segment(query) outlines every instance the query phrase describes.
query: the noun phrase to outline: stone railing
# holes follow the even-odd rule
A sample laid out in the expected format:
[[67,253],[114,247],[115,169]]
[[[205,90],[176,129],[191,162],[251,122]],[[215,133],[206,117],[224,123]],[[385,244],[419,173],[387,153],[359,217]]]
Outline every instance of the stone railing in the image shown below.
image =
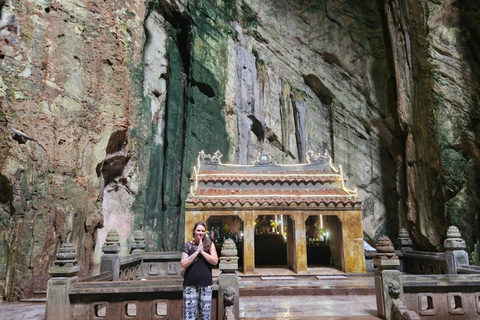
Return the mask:
[[[50,270],[52,277],[49,281],[47,295],[46,320],[152,319],[182,319],[183,285],[183,278],[181,277],[180,252],[144,252],[145,245],[143,233],[135,232],[134,242],[130,255],[120,257],[118,253],[120,249],[118,234],[115,230],[111,230],[102,249],[104,253],[101,260],[100,274],[83,278],[76,277],[79,270],[77,265],[75,248],[72,244],[64,243],[58,250],[57,259]],[[225,274],[220,274],[218,284],[214,282],[212,308],[212,319],[217,319],[217,314],[221,314],[221,319],[238,319],[239,312],[238,303],[238,278],[235,273],[236,249],[233,243],[233,248],[229,247],[222,251],[220,268]]]
[[[376,268],[375,273],[375,281],[377,305],[377,314],[384,319],[404,320],[413,319],[480,319],[480,273],[478,267],[468,265],[468,255],[464,250],[466,245],[456,227],[450,227],[447,233],[447,238],[444,243],[446,253],[431,254],[411,250],[411,241],[409,246],[403,246],[400,251],[395,251],[389,238],[385,236],[380,237],[377,244],[377,253],[372,261]],[[401,274],[400,261],[397,252],[403,255],[406,270],[419,271],[422,274]],[[414,263],[414,267],[409,267],[408,263]]]
[[[448,231],[444,246],[446,250],[445,252],[434,252],[416,251],[412,249],[412,242],[405,228],[400,230],[396,243],[397,250],[394,251],[399,260],[399,264],[396,270],[409,274],[473,274],[480,273],[480,267],[469,265],[468,253],[465,250],[465,243],[456,227],[450,227]],[[373,262],[376,252],[369,252],[365,251],[365,258],[367,261],[367,272],[374,272]]]

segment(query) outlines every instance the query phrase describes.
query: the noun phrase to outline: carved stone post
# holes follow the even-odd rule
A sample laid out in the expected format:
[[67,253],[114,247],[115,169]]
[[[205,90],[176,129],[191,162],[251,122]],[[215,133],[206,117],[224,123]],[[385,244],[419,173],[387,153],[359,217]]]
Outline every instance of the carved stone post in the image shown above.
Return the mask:
[[408,231],[404,228],[401,228],[398,234],[398,237],[396,243],[397,248],[399,251],[400,249],[403,254],[406,251],[412,251],[412,240],[410,239]]
[[447,270],[447,274],[457,274],[457,267],[460,265],[468,265],[469,261],[467,252],[465,251],[466,245],[465,241],[461,238],[461,234],[456,226],[449,226],[447,233],[447,238],[444,242],[445,254]]
[[108,232],[105,243],[102,248],[103,253],[101,260],[100,272],[105,272],[107,271],[111,273],[114,281],[119,280],[120,268],[120,258],[118,254],[120,250],[120,246],[119,237],[117,230],[112,229]]
[[77,274],[80,268],[77,264],[75,247],[71,244],[66,242],[59,247],[56,256],[56,260],[50,269],[50,273],[52,277],[48,282],[47,297],[45,320],[69,320],[73,318],[70,310],[69,289],[70,285],[78,280]]
[[143,231],[139,230],[137,230],[134,234],[134,243],[131,248],[131,252],[132,254],[135,253],[145,252],[146,245],[145,240],[145,236]]
[[398,237],[395,243],[396,247],[396,249],[400,251],[399,255],[400,265],[399,271],[405,272],[406,268],[405,267],[405,253],[410,252],[408,251],[413,251],[412,244],[412,240],[410,239],[408,231],[404,228],[401,228],[398,233]]
[[222,246],[219,268],[222,272],[219,277],[218,284],[218,310],[217,315],[219,320],[239,320],[239,280],[237,275],[235,272],[238,268],[238,253],[234,241],[231,239],[227,239]]
[[375,287],[377,306],[377,312],[380,318],[389,320],[392,319],[392,313],[393,299],[403,300],[403,287],[401,271],[395,270],[399,264],[399,260],[394,251],[393,245],[390,239],[386,236],[379,236],[376,247],[377,253],[372,261],[377,268],[374,274],[375,280]]

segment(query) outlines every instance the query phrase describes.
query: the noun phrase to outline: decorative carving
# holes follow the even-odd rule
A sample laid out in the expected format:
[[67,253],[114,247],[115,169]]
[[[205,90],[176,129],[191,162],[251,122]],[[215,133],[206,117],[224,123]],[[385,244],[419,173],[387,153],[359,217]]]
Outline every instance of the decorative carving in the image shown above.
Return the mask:
[[266,166],[274,166],[276,165],[276,161],[274,159],[271,155],[264,151],[264,152],[261,153],[254,162],[253,164],[255,165]]
[[235,288],[231,285],[227,285],[224,292],[224,299],[225,313],[224,320],[234,320],[235,318],[234,312],[235,294]]
[[387,269],[395,269],[399,264],[399,260],[397,255],[395,254],[393,245],[391,241],[388,236],[382,235],[377,241],[376,248],[377,252],[374,257],[373,261],[374,265],[378,267],[378,270]]
[[399,283],[397,281],[393,280],[388,283],[388,292],[391,298],[394,299],[398,299],[400,295],[401,291],[401,287]]
[[199,154],[200,158],[204,164],[219,164],[221,163],[220,158],[224,155],[218,150],[216,151],[213,156],[209,154],[206,154],[203,149]]
[[313,151],[309,150],[306,154],[307,163],[312,164],[322,164],[327,163],[328,159],[328,153],[329,152],[325,151],[324,155],[319,154],[321,153],[315,154],[313,154]]
[[64,267],[71,267],[77,265],[76,254],[76,248],[71,243],[65,242],[59,248],[56,255],[57,260],[54,263],[54,265]]
[[234,305],[235,299],[235,288],[231,285],[227,285],[224,292],[224,305],[226,306],[230,306]]
[[448,229],[447,234],[447,238],[444,242],[444,248],[448,251],[460,250],[464,250],[466,248],[466,244],[464,240],[461,238],[461,234],[456,226],[450,226]]
[[143,231],[139,230],[136,230],[134,234],[134,243],[131,248],[132,252],[132,253],[143,252],[145,251],[146,244],[145,241],[145,236]]
[[394,248],[392,243],[388,236],[383,235],[379,237],[379,238],[376,245],[376,249],[378,253],[385,254],[385,255],[394,254]]
[[116,229],[111,229],[108,233],[106,237],[106,240],[102,248],[102,251],[106,254],[117,254],[120,250],[119,234],[118,233]]
[[219,268],[222,272],[231,273],[235,272],[238,268],[238,255],[237,257],[238,252],[235,244],[232,239],[227,239],[224,243],[221,250],[221,255],[220,259]]
[[56,255],[57,260],[54,263],[49,272],[54,277],[71,277],[76,276],[80,268],[77,264],[76,255],[76,248],[71,243],[65,242],[59,248]]
[[412,247],[412,241],[409,237],[408,231],[404,228],[401,228],[398,234],[398,238],[397,239],[396,244],[399,249],[408,250],[412,250],[411,245]]
[[233,240],[229,238],[224,243],[221,250],[221,256],[224,257],[233,257],[237,256],[238,252],[235,244]]

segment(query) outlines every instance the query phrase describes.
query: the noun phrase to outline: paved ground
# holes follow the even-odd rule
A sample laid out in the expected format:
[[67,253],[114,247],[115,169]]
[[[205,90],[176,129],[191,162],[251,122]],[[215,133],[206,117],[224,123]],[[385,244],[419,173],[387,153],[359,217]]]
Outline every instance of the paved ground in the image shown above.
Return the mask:
[[12,303],[0,302],[0,318],[4,320],[43,320],[45,312],[45,303],[32,303],[20,302]]

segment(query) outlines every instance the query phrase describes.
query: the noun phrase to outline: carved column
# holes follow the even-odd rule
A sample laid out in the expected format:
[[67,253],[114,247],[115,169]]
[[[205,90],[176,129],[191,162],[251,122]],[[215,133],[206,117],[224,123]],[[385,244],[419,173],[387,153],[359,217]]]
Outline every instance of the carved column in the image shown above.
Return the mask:
[[239,319],[239,280],[236,271],[238,268],[238,252],[234,242],[232,239],[227,239],[222,246],[219,268],[222,272],[219,276],[218,285],[218,310],[217,315],[218,319],[223,319],[232,320]]
[[447,233],[447,238],[444,242],[445,254],[447,269],[447,274],[457,274],[457,267],[460,265],[469,265],[468,253],[465,251],[466,245],[465,241],[462,239],[459,230],[456,226],[449,226]]
[[392,319],[392,313],[393,299],[403,300],[403,287],[401,271],[395,270],[399,264],[399,258],[395,255],[393,245],[390,239],[386,236],[380,236],[376,246],[377,253],[372,261],[377,268],[374,274],[375,282],[375,287],[377,306],[377,312],[380,317],[388,320]]
[[118,254],[120,250],[119,234],[116,229],[112,229],[108,232],[105,243],[102,248],[103,253],[101,260],[100,272],[111,272],[113,279],[111,280],[115,281],[119,280],[120,268],[120,258]]
[[52,277],[48,282],[46,311],[45,316],[45,320],[69,320],[73,318],[70,310],[69,289],[72,283],[79,281],[77,275],[79,268],[77,264],[75,247],[71,244],[66,242],[59,247],[56,256],[57,259],[49,270]]

